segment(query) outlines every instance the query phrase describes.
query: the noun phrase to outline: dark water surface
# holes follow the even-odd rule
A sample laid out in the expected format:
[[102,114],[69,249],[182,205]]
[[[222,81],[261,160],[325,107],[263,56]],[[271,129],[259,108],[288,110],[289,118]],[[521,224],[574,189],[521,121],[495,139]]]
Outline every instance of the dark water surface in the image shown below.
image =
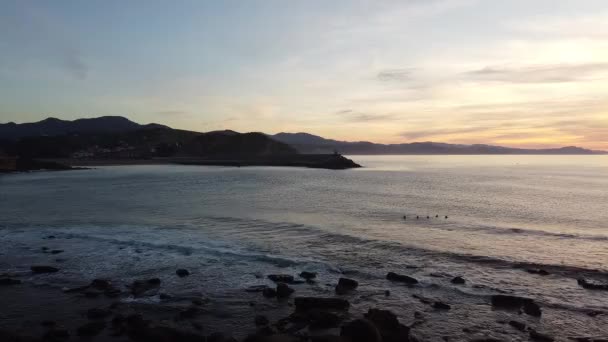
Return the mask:
[[[465,339],[461,327],[482,326],[496,334],[510,333],[511,339],[527,340],[499,322],[517,317],[558,337],[606,334],[607,315],[587,316],[588,310],[608,310],[608,291],[589,291],[578,286],[575,278],[581,276],[608,282],[608,156],[354,156],[365,169],[338,171],[296,168],[234,168],[186,166],[121,166],[67,172],[0,175],[0,238],[4,247],[0,254],[0,272],[24,270],[40,258],[40,246],[64,249],[61,273],[31,279],[54,287],[72,286],[96,277],[119,279],[125,283],[137,278],[159,276],[168,292],[197,293],[225,302],[227,314],[235,323],[247,315],[238,313],[245,287],[266,282],[258,277],[271,273],[298,273],[303,270],[318,271],[320,282],[296,289],[299,293],[330,294],[337,278],[346,274],[362,283],[353,297],[354,311],[381,306],[397,311],[406,323],[417,310],[429,315],[429,322],[418,327],[420,335],[432,341],[446,335]],[[546,309],[542,319],[495,311],[488,304],[488,296],[503,291],[534,298]],[[422,281],[418,288],[404,288],[383,280],[388,270],[411,275]],[[413,293],[447,301],[454,307],[448,312],[436,312],[411,297]],[[544,268],[552,274],[546,277],[527,273],[525,267]],[[174,276],[175,268],[189,268],[193,275],[180,280]],[[456,286],[449,282],[453,275],[465,276],[468,285]],[[46,235],[56,235],[53,241],[40,240]],[[379,295],[390,288],[392,296]]]

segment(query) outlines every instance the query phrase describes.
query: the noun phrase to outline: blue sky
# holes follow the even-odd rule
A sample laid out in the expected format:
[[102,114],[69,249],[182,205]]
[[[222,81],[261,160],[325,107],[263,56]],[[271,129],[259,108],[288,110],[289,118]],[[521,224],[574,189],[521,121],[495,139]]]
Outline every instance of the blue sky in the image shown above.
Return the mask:
[[0,0],[0,122],[30,122],[52,116],[66,119],[121,114],[139,122],[157,122],[180,128],[204,131],[227,128],[243,131],[305,131],[336,139],[386,142],[437,141],[460,143],[486,143],[530,147],[574,145],[608,150],[608,2],[601,0],[503,1],[493,0],[313,1],[59,1]]

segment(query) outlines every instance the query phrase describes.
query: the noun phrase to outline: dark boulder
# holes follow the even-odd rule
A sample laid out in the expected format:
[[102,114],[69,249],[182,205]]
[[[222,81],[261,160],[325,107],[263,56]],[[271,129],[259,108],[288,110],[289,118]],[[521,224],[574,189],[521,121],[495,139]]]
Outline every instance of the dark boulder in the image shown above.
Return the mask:
[[44,333],[43,338],[44,341],[60,341],[69,339],[70,335],[68,330],[67,329],[59,328],[53,328],[48,330],[48,331]]
[[466,282],[464,278],[460,276],[458,276],[454,277],[451,281],[451,283],[456,284],[465,284]]
[[105,290],[111,288],[112,286],[111,282],[109,280],[101,279],[95,279],[91,282],[90,287],[101,290]]
[[51,266],[38,265],[36,266],[31,266],[30,268],[33,273],[54,273],[59,271],[59,269]]
[[347,300],[338,298],[328,298],[306,297],[296,297],[294,301],[296,308],[305,310],[312,309],[333,309],[344,310],[349,308],[350,304]]
[[255,325],[258,326],[265,326],[269,324],[270,323],[269,319],[265,316],[261,315],[257,315],[254,320]]
[[578,280],[577,278],[577,283],[581,286],[586,289],[597,290],[608,290],[608,284],[598,283],[590,281],[587,280],[583,278],[579,278]]
[[21,280],[9,278],[0,278],[0,286],[4,286],[21,284],[22,283]]
[[311,280],[316,278],[317,274],[316,272],[312,272],[304,271],[299,274],[300,277],[305,279],[307,280]]
[[342,295],[340,294],[345,294],[351,291],[356,289],[358,286],[358,282],[354,280],[346,278],[340,278],[338,284],[335,288],[336,293]]
[[285,298],[290,296],[294,291],[294,289],[290,288],[287,284],[283,283],[278,283],[276,289],[276,294],[278,298]]
[[393,272],[389,272],[386,277],[387,280],[393,281],[400,282],[408,284],[417,284],[418,280],[412,277],[405,275],[398,274]]
[[87,318],[92,319],[103,319],[112,314],[109,310],[101,308],[92,308],[87,311]]
[[524,301],[523,306],[523,312],[531,316],[538,317],[542,316],[542,311],[539,305],[533,301],[531,300],[529,301]]
[[530,338],[533,340],[543,342],[553,342],[554,340],[554,338],[548,335],[537,331],[533,329],[532,328],[529,332]]
[[497,308],[510,309],[518,310],[521,309],[527,314],[532,316],[539,317],[542,315],[542,311],[539,305],[532,299],[523,297],[508,295],[493,295],[491,298],[491,305]]
[[309,329],[313,330],[324,329],[328,329],[338,327],[342,321],[342,317],[334,313],[322,310],[311,310],[307,313],[306,318],[309,324]]
[[64,250],[53,250],[49,253],[54,254],[59,254],[64,252]]
[[201,311],[200,310],[199,308],[195,307],[190,307],[184,310],[179,313],[179,318],[184,319],[190,319],[195,317],[199,315]]
[[278,274],[273,274],[266,276],[272,281],[278,283],[292,283],[294,282],[294,278],[292,275]]
[[277,296],[277,292],[275,289],[271,288],[264,288],[262,292],[263,296],[269,298],[275,297]]
[[160,287],[161,281],[159,278],[152,278],[146,281],[138,280],[134,281],[129,287],[132,294],[136,297],[141,296],[147,294],[155,294],[159,287]]
[[525,323],[513,320],[510,320],[508,324],[518,330],[523,332],[526,331],[527,327]]
[[546,276],[550,274],[549,272],[543,269],[526,269],[527,272],[533,274],[541,275],[542,276]]
[[433,308],[443,310],[450,310],[451,308],[452,307],[448,304],[444,303],[440,301],[435,301],[433,305]]
[[107,324],[103,321],[94,321],[85,324],[77,328],[77,335],[82,337],[86,337],[95,336],[102,332],[101,331],[105,329],[106,325]]
[[340,336],[347,338],[352,342],[382,342],[383,340],[380,333],[374,324],[368,320],[364,319],[357,319],[343,326],[341,330]]
[[369,309],[367,313],[363,316],[368,320],[372,322],[381,330],[394,330],[399,329],[400,324],[398,319],[396,315],[389,310],[375,309]]
[[190,272],[188,270],[184,269],[177,269],[175,274],[181,278],[185,277],[190,275]]

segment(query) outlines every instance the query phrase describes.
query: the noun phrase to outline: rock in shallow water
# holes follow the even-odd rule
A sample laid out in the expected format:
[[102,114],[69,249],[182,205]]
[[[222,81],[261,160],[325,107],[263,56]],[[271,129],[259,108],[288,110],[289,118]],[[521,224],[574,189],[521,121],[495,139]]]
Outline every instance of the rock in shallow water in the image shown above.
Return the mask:
[[41,265],[37,265],[35,266],[31,266],[30,268],[33,273],[54,273],[59,271],[59,269],[51,266]]
[[299,274],[300,277],[305,279],[307,280],[311,280],[316,278],[317,274],[316,272],[312,272],[304,271]]
[[379,331],[373,323],[368,320],[364,319],[357,319],[343,326],[341,330],[340,336],[348,338],[351,342],[381,342],[383,341]]
[[356,289],[358,286],[358,282],[354,280],[347,278],[339,278],[339,280],[338,284],[335,288],[336,293],[340,295],[345,294],[351,291]]
[[386,277],[388,280],[405,283],[408,284],[417,284],[418,280],[412,277],[405,275],[398,274],[393,272],[389,272]]
[[287,284],[283,283],[278,283],[276,289],[276,296],[279,298],[285,298],[290,296],[294,291],[294,289],[290,288]]
[[0,286],[4,286],[21,284],[21,280],[9,278],[0,278]]
[[539,317],[542,315],[542,311],[539,305],[532,299],[523,297],[508,295],[493,295],[491,298],[491,305],[497,308],[514,309],[522,309],[527,314],[532,316]]
[[349,308],[350,304],[347,300],[338,298],[328,298],[306,297],[296,297],[294,301],[297,309],[305,309],[303,310],[312,309],[334,309],[343,310]]
[[273,274],[266,276],[272,281],[278,283],[290,283],[294,282],[294,278],[292,275],[278,274]]
[[456,284],[465,284],[465,279],[459,276],[454,277],[451,281],[451,283]]
[[190,275],[190,272],[188,270],[184,269],[180,269],[176,270],[176,275],[180,277],[181,278],[185,277]]

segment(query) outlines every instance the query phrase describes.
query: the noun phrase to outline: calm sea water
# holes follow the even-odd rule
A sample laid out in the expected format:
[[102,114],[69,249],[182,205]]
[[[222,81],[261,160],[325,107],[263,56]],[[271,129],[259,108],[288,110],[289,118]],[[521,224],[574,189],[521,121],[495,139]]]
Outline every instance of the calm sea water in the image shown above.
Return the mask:
[[[409,274],[421,279],[423,293],[460,303],[472,313],[483,297],[501,290],[536,298],[543,306],[555,309],[555,319],[548,321],[547,329],[557,331],[564,328],[574,331],[602,330],[605,321],[591,321],[580,313],[586,310],[608,310],[608,295],[602,291],[588,291],[577,286],[575,278],[582,275],[601,281],[608,279],[608,156],[354,156],[366,168],[344,171],[262,167],[238,168],[183,166],[136,166],[102,167],[92,170],[0,176],[0,237],[8,249],[0,255],[0,266],[4,269],[26,268],[41,244],[39,237],[52,234],[58,237],[53,244],[66,250],[65,268],[70,270],[44,280],[62,286],[101,276],[127,281],[144,276],[171,274],[178,266],[190,269],[194,275],[178,284],[172,277],[163,284],[174,291],[199,291],[211,296],[231,298],[248,286],[260,283],[259,275],[277,272],[294,274],[305,269],[319,272],[319,278],[329,283],[346,274],[362,281],[362,291],[394,291],[391,300],[371,299],[368,304],[392,306],[398,311],[406,310],[397,300],[409,301],[412,294],[382,280],[388,270]],[[553,275],[542,277],[525,272],[522,264],[548,269]],[[448,281],[452,275],[463,275],[471,285],[455,289]],[[321,284],[300,291],[324,294],[329,289]],[[470,317],[450,317],[450,321],[470,321]],[[10,258],[18,253],[22,259]]]

